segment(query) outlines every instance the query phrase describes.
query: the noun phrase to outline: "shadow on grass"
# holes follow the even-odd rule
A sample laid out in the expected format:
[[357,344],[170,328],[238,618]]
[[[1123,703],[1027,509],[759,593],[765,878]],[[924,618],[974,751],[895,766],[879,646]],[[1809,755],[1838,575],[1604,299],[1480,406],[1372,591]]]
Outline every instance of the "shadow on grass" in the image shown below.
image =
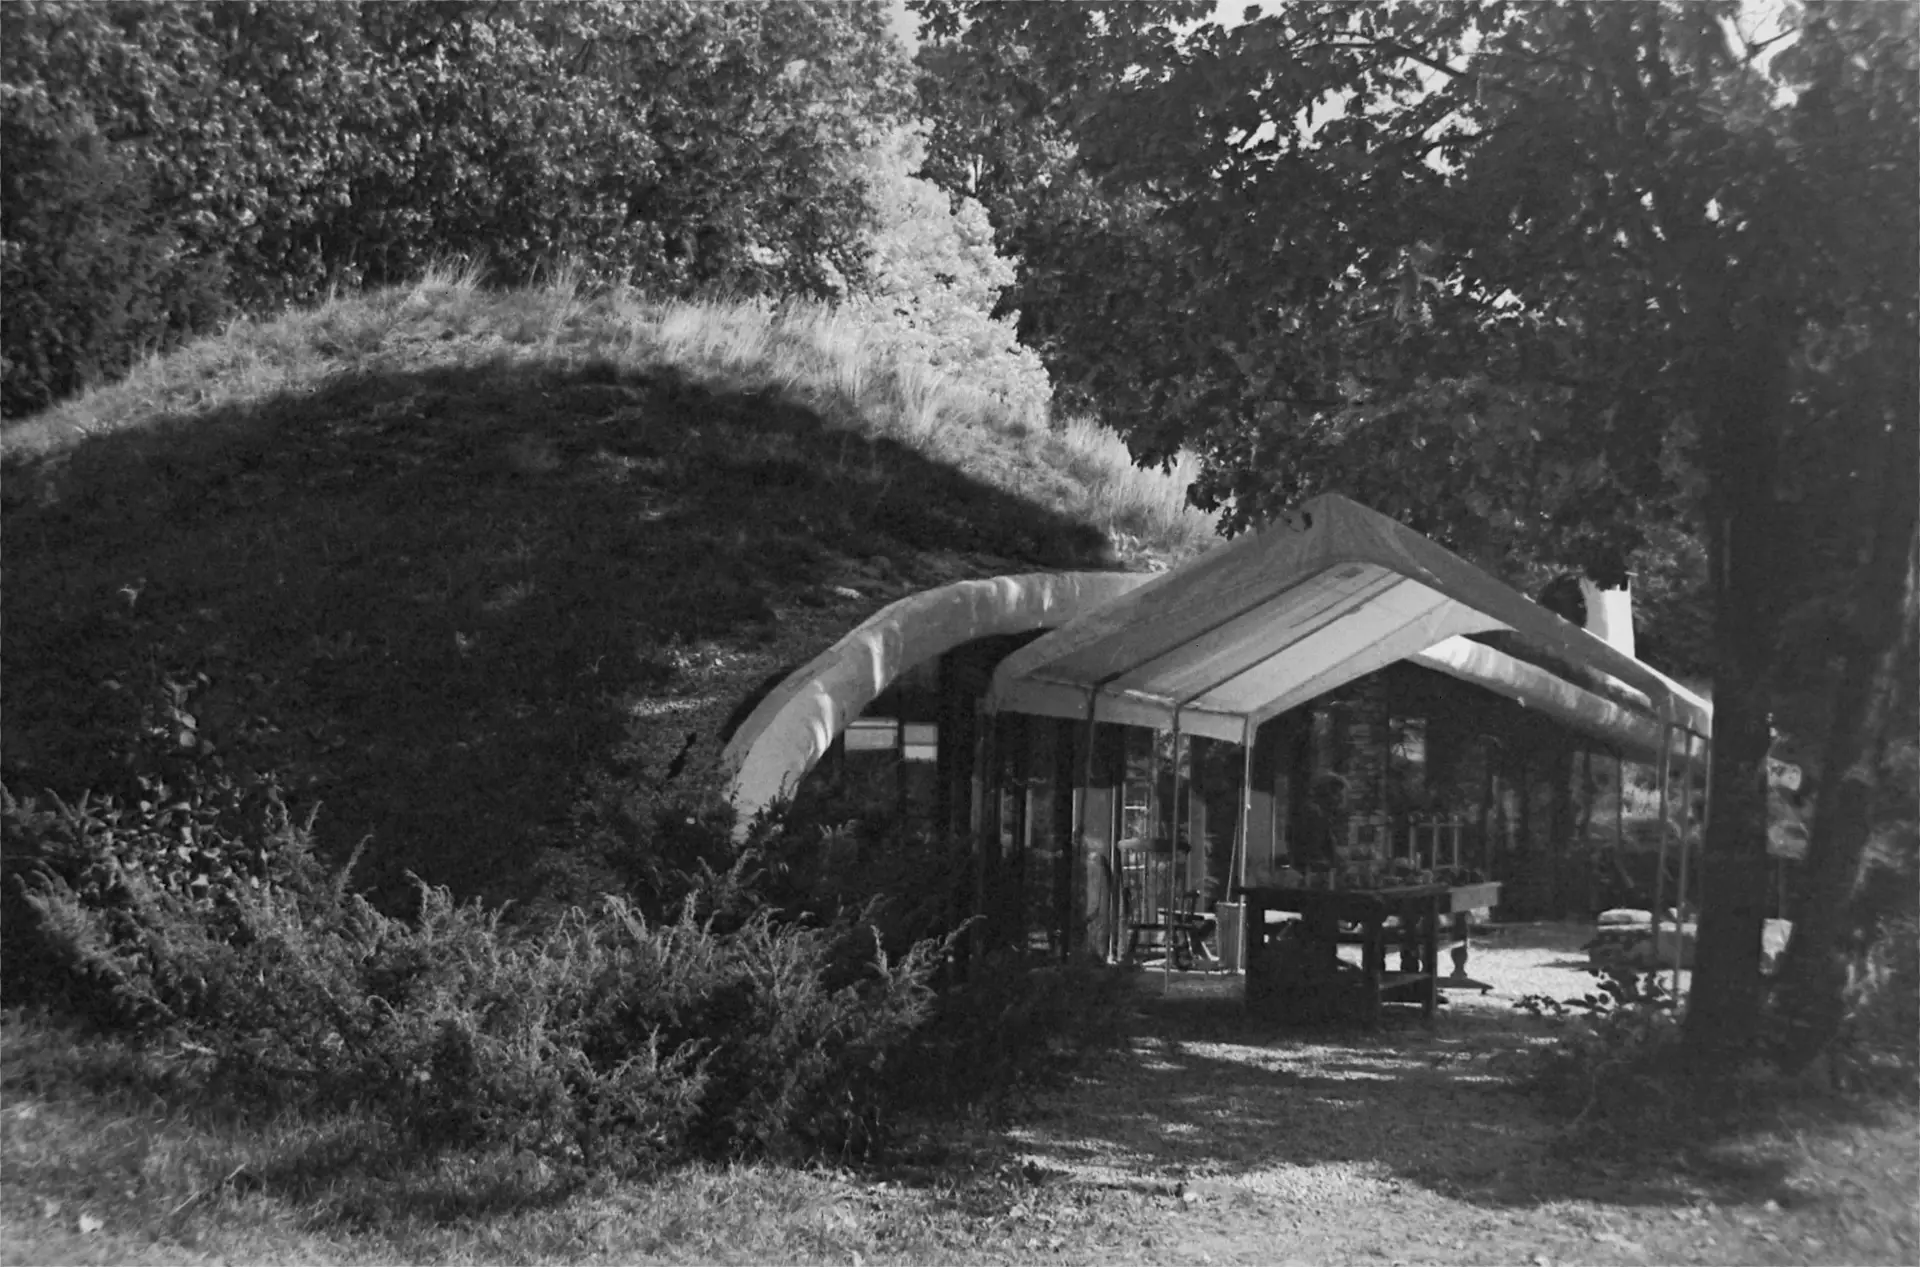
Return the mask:
[[[1290,1026],[1249,1015],[1237,997],[1155,995],[1141,996],[1133,1057],[1109,1065],[1084,1101],[1062,1116],[1059,1136],[1043,1121],[1026,1136],[1040,1167],[1119,1167],[1117,1186],[1161,1192],[1178,1176],[1233,1177],[1287,1172],[1296,1167],[1359,1165],[1451,1198],[1494,1209],[1583,1200],[1629,1206],[1688,1208],[1702,1200],[1735,1207],[1789,1202],[1790,1160],[1731,1146],[1745,1133],[1779,1126],[1777,1106],[1716,1114],[1675,1099],[1669,1114],[1614,1132],[1576,1131],[1512,1082],[1518,1052],[1554,1032],[1548,1023],[1481,1003],[1446,1006],[1430,1030],[1413,1010],[1390,1008],[1380,1029]],[[1872,1126],[1884,1120],[1872,1102],[1822,1100],[1798,1111],[1827,1123]],[[1791,1200],[1802,1207],[1828,1200],[1793,1191]]]
[[356,883],[394,894],[408,872],[492,899],[522,896],[536,849],[570,841],[581,779],[589,769],[653,781],[713,757],[719,732],[741,697],[778,666],[806,659],[889,599],[960,576],[1042,567],[1100,566],[1106,544],[1096,531],[969,479],[892,441],[862,438],[772,394],[729,394],[687,384],[669,373],[503,365],[348,378],[323,388],[96,438],[54,459],[8,462],[4,482],[7,637],[0,658],[7,693],[0,775],[14,792],[129,789],[122,751],[155,679],[172,679],[195,728],[230,768],[277,771],[299,805],[325,804],[317,826],[330,849],[374,837]]

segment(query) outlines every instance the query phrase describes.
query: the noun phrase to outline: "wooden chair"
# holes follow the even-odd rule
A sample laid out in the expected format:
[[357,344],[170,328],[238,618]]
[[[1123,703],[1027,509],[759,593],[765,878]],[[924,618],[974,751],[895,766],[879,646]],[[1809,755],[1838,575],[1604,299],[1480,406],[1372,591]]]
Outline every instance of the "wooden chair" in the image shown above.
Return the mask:
[[1129,885],[1125,898],[1129,939],[1122,963],[1133,964],[1143,948],[1171,954],[1174,968],[1188,971],[1194,966],[1197,950],[1203,938],[1207,920],[1197,912],[1200,895],[1199,890],[1190,890],[1181,896],[1179,907],[1172,912],[1159,911],[1159,917],[1151,920],[1139,918],[1136,894]]

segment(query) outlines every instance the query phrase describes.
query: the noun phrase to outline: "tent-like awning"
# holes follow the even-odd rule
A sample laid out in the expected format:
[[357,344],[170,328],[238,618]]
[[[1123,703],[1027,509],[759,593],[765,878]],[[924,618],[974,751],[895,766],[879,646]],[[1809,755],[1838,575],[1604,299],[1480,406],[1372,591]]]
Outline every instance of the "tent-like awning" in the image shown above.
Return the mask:
[[[1265,720],[1361,676],[1406,658],[1516,699],[1610,746],[1644,759],[1672,740],[1667,724],[1705,739],[1711,735],[1711,707],[1702,698],[1631,656],[1554,614],[1405,526],[1336,494],[1315,498],[1281,521],[1172,570],[1051,632],[1001,662],[985,702],[993,710],[1166,728],[1241,743]],[[1524,648],[1613,679],[1633,703],[1624,704],[1464,635],[1510,632]]]

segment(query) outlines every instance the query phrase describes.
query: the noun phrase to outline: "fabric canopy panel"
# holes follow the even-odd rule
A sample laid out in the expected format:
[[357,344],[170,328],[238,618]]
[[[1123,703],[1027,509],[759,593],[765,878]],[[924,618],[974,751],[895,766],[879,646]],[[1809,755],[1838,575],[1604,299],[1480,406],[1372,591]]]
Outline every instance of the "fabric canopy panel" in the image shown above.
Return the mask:
[[1623,758],[1649,763],[1656,761],[1663,737],[1667,740],[1669,756],[1679,760],[1686,756],[1685,732],[1668,733],[1657,719],[1577,686],[1545,670],[1487,646],[1461,638],[1453,638],[1410,657],[1411,662],[1446,674],[1539,710],[1572,730],[1600,741]]
[[1658,747],[1645,718],[1504,654],[1461,641],[1460,635],[1508,630],[1528,647],[1616,679],[1647,698],[1653,712],[1703,737],[1710,733],[1711,709],[1702,699],[1606,642],[1562,619],[1413,531],[1339,495],[1324,495],[1266,529],[1166,573],[1010,655],[995,674],[987,702],[991,709],[1096,720],[1169,728],[1239,742],[1266,719],[1390,663],[1442,648],[1433,666],[1470,680],[1489,676],[1512,697],[1571,715],[1590,733],[1636,748]]

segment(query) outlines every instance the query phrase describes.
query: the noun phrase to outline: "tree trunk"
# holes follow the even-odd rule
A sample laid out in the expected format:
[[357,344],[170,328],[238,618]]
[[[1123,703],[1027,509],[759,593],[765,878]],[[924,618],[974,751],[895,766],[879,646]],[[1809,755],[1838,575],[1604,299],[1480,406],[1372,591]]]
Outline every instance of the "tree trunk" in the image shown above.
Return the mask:
[[1756,1035],[1761,1002],[1761,934],[1768,896],[1766,756],[1771,742],[1768,695],[1754,683],[1728,683],[1716,677],[1710,818],[1703,846],[1697,888],[1701,911],[1686,1029],[1687,1044],[1698,1054],[1717,1055],[1748,1050]]
[[1739,315],[1726,295],[1709,293],[1710,318],[1699,332],[1711,360],[1699,405],[1709,433],[1708,543],[1714,626],[1714,709],[1709,822],[1699,864],[1700,919],[1685,1038],[1693,1057],[1713,1065],[1750,1049],[1757,1035],[1763,992],[1761,972],[1762,932],[1768,896],[1766,761],[1771,744],[1771,694],[1767,683],[1780,615],[1773,582],[1780,411],[1786,402],[1793,321],[1789,312],[1763,301]]
[[[1909,415],[1895,419],[1889,438],[1872,552],[1856,587],[1853,625],[1823,756],[1816,816],[1809,843],[1806,878],[1795,927],[1776,986],[1775,999],[1787,1027],[1779,1061],[1789,1073],[1805,1068],[1837,1035],[1844,1017],[1848,965],[1848,911],[1861,878],[1861,858],[1870,833],[1872,810],[1902,673],[1915,655],[1916,569],[1920,564],[1914,468],[1920,461],[1920,432]],[[1911,407],[1911,391],[1898,407]]]

